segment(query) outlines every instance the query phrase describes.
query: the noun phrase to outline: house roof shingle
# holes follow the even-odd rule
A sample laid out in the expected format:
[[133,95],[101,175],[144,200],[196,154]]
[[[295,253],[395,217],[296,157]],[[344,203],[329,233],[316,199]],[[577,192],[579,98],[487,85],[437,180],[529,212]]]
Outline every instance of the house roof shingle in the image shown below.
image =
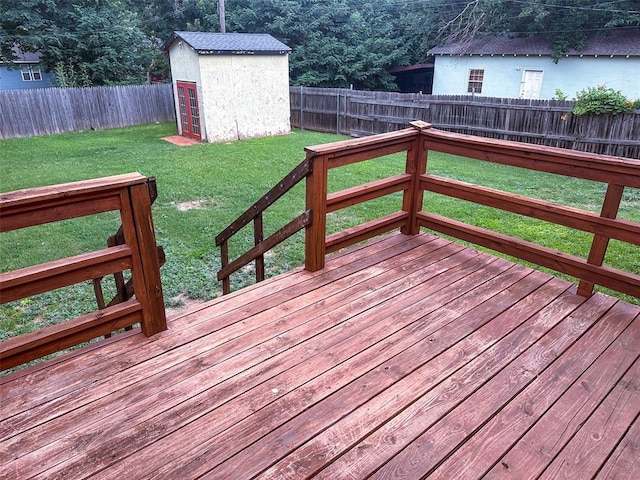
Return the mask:
[[163,47],[165,51],[178,39],[180,39],[189,45],[195,51],[200,54],[206,55],[225,54],[283,54],[291,52],[291,48],[268,34],[224,33],[175,31]]
[[[428,51],[428,55],[546,55],[552,55],[551,43],[547,35],[536,35],[531,37],[488,36],[481,38],[477,38],[465,43],[454,43],[436,47]],[[572,49],[568,50],[564,55],[573,56],[585,55],[590,56],[600,55],[629,56],[640,56],[640,33],[628,32],[618,32],[608,35],[600,35],[590,38],[582,49],[578,50]]]
[[[35,64],[40,63],[41,53],[23,52],[16,43],[12,48],[14,56],[13,63],[18,64]],[[0,55],[0,64],[4,63],[7,59],[3,59]]]

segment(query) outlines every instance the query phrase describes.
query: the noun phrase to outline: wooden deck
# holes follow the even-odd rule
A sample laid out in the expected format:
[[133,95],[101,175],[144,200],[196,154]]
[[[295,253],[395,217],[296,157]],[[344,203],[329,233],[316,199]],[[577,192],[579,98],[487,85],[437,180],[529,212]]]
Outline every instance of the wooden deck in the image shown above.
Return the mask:
[[392,234],[327,258],[326,269],[313,273],[299,269],[239,291],[169,319],[169,330],[149,338],[131,331],[75,353],[1,379],[0,479],[52,478],[174,479],[393,478],[467,479],[480,478],[635,478],[640,468],[640,308],[600,294],[587,298],[576,295],[573,284],[433,236]]

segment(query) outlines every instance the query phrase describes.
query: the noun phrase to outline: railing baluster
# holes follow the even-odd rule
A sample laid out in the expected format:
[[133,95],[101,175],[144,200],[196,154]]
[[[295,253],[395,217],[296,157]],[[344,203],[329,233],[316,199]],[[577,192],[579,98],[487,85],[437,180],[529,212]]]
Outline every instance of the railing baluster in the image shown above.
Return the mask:
[[[221,262],[222,270],[224,270],[229,264],[228,245],[228,241],[224,240],[220,245],[221,251]],[[230,278],[227,274],[222,280],[223,284],[223,294],[227,294],[231,292]]]
[[[254,245],[256,246],[263,241],[263,216],[261,211],[254,219]],[[264,255],[262,254],[257,257],[255,261],[255,268],[256,282],[260,282],[264,280],[265,276]]]
[[[609,184],[605,196],[600,216],[604,218],[616,219],[624,190],[624,186]],[[594,236],[587,263],[599,266],[603,264],[610,238],[607,236],[595,234]],[[583,280],[580,280],[577,293],[587,297],[593,295],[594,284]]]

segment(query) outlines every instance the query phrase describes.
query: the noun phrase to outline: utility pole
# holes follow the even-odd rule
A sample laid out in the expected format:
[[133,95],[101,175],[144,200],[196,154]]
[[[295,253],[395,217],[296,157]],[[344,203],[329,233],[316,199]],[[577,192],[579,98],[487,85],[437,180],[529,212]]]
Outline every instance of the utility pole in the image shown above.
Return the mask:
[[224,0],[218,0],[218,13],[220,24],[220,33],[226,33],[225,7],[225,5]]

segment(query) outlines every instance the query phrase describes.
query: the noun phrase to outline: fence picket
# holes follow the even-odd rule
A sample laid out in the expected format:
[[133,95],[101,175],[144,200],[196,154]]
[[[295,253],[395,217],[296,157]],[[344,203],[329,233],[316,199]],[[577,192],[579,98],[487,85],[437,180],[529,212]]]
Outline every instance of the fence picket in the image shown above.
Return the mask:
[[[409,93],[357,91],[346,89],[306,88],[291,87],[291,125],[298,128],[300,116],[304,116],[305,129],[329,132],[337,132],[335,119],[338,112],[341,119],[339,133],[355,136],[362,136],[383,133],[404,128],[410,121],[421,120],[430,123],[440,129],[493,138],[497,138],[640,159],[640,112],[612,115],[590,116],[577,116],[570,114],[572,102],[549,100],[531,100],[461,96],[435,96]],[[342,99],[340,112],[336,111],[336,96]]]
[[[618,115],[578,116],[570,114],[571,102],[548,100],[531,100],[469,96],[433,96],[416,93],[374,92],[330,88],[290,87],[291,126],[311,130],[362,136],[404,129],[409,122],[419,120],[430,123],[439,129],[482,136],[640,159],[640,111]],[[0,139],[95,129],[113,128],[154,122],[175,121],[172,85],[140,85],[71,89],[51,88],[47,89],[0,91]]]
[[116,86],[88,88],[48,88],[44,89],[0,91],[0,139],[4,139],[76,131],[111,128],[157,122],[175,121],[175,113],[172,86],[168,84],[156,85]]

